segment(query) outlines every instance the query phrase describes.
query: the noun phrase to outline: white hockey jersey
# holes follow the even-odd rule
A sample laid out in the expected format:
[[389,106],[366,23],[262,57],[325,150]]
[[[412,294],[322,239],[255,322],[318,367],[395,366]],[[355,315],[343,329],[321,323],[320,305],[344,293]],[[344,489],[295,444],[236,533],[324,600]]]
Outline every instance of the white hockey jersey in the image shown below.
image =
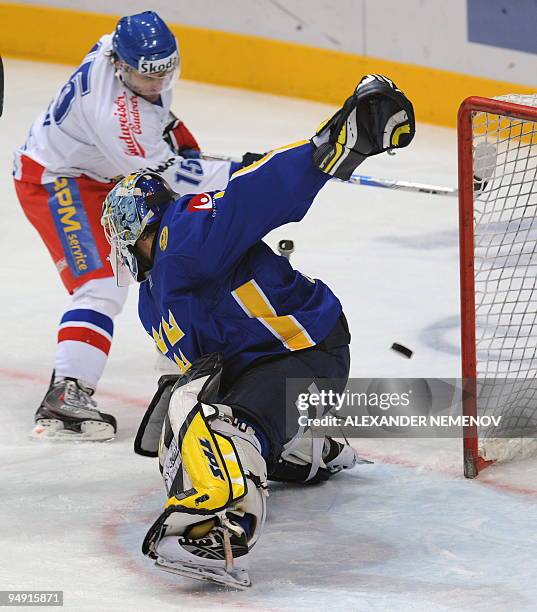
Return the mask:
[[[60,177],[76,177],[85,175],[99,182],[106,182],[144,168],[160,172],[178,194],[197,193],[225,188],[229,179],[231,162],[185,159],[176,155],[162,137],[164,128],[170,120],[171,91],[164,92],[159,103],[151,103],[131,91],[117,78],[109,57],[112,46],[112,35],[104,35],[94,46],[48,107],[32,125],[27,141],[15,154],[14,178],[34,182],[49,183]],[[35,164],[31,164],[34,170],[29,178],[24,172],[24,156],[43,167],[36,179]]]

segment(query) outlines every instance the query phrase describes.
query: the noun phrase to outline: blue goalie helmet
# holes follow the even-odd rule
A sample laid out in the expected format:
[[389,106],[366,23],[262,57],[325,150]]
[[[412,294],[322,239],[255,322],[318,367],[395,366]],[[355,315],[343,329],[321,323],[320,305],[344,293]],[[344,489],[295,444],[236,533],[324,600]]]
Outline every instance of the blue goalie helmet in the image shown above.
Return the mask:
[[151,98],[172,87],[179,74],[180,58],[176,39],[166,23],[153,11],[146,11],[138,14],[121,18],[116,27],[113,37],[113,51],[117,59],[117,69],[119,78],[132,90],[141,96]]
[[111,247],[110,261],[119,286],[130,284],[133,280],[140,282],[146,279],[141,273],[133,246],[147,227],[160,222],[165,212],[174,200],[175,195],[166,181],[158,173],[139,171],[120,180],[109,193],[104,201],[101,222],[107,239]]

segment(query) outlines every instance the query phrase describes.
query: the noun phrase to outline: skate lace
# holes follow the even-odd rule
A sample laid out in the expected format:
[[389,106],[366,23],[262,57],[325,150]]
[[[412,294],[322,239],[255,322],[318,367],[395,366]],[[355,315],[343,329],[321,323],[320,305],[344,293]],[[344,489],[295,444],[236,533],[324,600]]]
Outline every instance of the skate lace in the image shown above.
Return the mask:
[[75,381],[69,380],[65,381],[64,400],[66,404],[81,408],[93,408],[97,406],[97,404],[85,390],[79,387]]
[[[197,556],[205,558],[209,557],[215,559],[225,559],[225,547],[224,542],[226,538],[225,534],[226,528],[216,525],[206,536],[197,539],[181,536],[180,539],[185,544],[189,545],[191,553]],[[229,532],[231,549],[234,557],[241,556],[247,552],[248,548],[246,541],[246,537],[242,528],[235,526],[234,532]]]

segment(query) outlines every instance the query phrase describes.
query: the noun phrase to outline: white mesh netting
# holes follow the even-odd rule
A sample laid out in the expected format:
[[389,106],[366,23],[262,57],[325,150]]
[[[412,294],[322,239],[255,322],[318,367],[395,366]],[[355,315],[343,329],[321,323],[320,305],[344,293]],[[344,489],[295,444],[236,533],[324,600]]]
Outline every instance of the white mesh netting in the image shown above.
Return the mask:
[[[506,460],[537,455],[537,122],[482,112],[473,113],[475,266],[478,414],[494,414],[503,417],[498,427],[479,431],[480,453],[485,459]],[[537,96],[507,95],[496,99],[537,108]]]

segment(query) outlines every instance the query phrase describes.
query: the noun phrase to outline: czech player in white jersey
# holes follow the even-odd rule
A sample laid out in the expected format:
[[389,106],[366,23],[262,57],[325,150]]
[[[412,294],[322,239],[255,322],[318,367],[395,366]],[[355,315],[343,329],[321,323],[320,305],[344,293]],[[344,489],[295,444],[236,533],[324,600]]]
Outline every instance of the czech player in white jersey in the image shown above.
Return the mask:
[[66,288],[72,296],[71,303],[60,319],[54,369],[50,387],[36,414],[35,436],[77,439],[109,439],[116,433],[116,422],[113,416],[98,411],[92,396],[104,369],[112,340],[115,316],[121,311],[127,295],[127,288],[117,286],[108,257],[109,249],[100,224],[101,205],[116,179],[145,167],[161,173],[178,194],[195,193],[224,188],[236,163],[199,160],[199,146],[187,128],[170,113],[173,86],[178,77],[180,64],[177,42],[171,31],[155,12],[148,11],[120,19],[113,34],[104,35],[93,47],[67,82],[32,126],[26,143],[16,152],[14,174],[16,191],[24,212],[46,244]]

